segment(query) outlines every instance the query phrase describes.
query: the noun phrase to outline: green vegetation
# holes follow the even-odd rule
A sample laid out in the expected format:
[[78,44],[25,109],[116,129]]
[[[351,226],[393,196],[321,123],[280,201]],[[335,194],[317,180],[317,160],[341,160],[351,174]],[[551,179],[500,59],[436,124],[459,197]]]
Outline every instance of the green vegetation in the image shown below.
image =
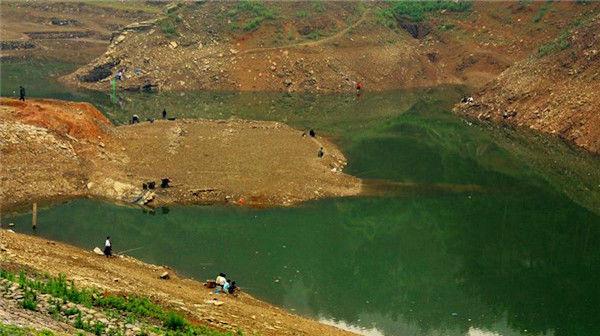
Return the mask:
[[533,22],[537,23],[540,21],[541,21],[548,11],[549,10],[550,10],[552,5],[552,1],[546,1],[538,10],[536,14],[533,18]]
[[170,330],[183,330],[187,327],[187,322],[179,315],[172,312],[168,312],[166,319],[164,321],[164,327]]
[[319,13],[321,13],[325,11],[325,3],[322,1],[318,0],[314,0],[313,2],[312,0],[312,6],[313,10]]
[[165,18],[159,21],[158,25],[160,29],[166,36],[170,37],[174,37],[179,36],[179,34],[177,30],[177,23],[181,22],[181,18],[177,15],[171,14]]
[[313,40],[317,40],[323,36],[323,35],[319,29],[311,31],[308,35],[307,33],[306,37],[309,39]]
[[[62,274],[57,277],[47,276],[39,278],[30,278],[22,270],[17,277],[14,273],[0,268],[0,278],[19,283],[20,288],[24,291],[24,297],[22,303],[23,308],[31,310],[37,310],[37,297],[39,293],[52,295],[55,305],[50,312],[54,315],[60,310],[60,303],[66,303],[70,302],[83,305],[89,308],[98,308],[115,316],[124,315],[130,321],[141,319],[160,322],[165,329],[162,334],[173,336],[203,335],[210,336],[223,336],[232,334],[216,331],[204,326],[193,326],[183,317],[174,311],[166,310],[144,297],[134,296],[121,296],[109,294],[104,294],[94,289],[78,289],[72,281],[67,281],[66,276]],[[77,315],[73,324],[75,328],[87,331],[96,335],[103,335],[107,327],[104,323],[97,321],[85,322],[82,316],[82,312],[77,308],[69,308],[63,312],[66,316]],[[4,333],[4,326],[0,324],[0,336],[9,335],[21,335],[13,332]]]
[[276,13],[273,9],[261,2],[249,0],[244,0],[236,3],[236,5],[226,14],[232,19],[237,19],[241,16],[249,17],[242,26],[244,31],[253,31],[259,28],[262,23],[266,20],[272,20],[276,17]]
[[455,25],[453,24],[443,24],[439,26],[438,25],[438,30],[443,31],[447,31],[451,30],[455,28]]
[[20,326],[8,325],[0,322],[0,336],[54,336],[55,334],[48,330],[39,331],[28,328],[18,327]]
[[389,22],[388,18],[405,18],[417,22],[423,21],[425,19],[426,15],[432,12],[444,10],[454,12],[466,12],[471,10],[472,6],[472,1],[446,1],[442,0],[432,1],[412,1],[402,0],[400,1],[390,1],[390,7],[381,11],[384,13],[379,13],[378,17],[386,18],[385,24]]
[[566,49],[571,46],[568,40],[569,35],[571,31],[565,31],[560,34],[558,38],[550,42],[539,47],[538,51],[538,55],[541,57],[561,51]]
[[296,17],[303,19],[307,18],[308,16],[308,12],[305,10],[301,10],[296,13]]
[[379,9],[379,10],[375,12],[377,22],[382,25],[389,28],[393,28],[396,27],[397,21],[393,13],[390,9]]

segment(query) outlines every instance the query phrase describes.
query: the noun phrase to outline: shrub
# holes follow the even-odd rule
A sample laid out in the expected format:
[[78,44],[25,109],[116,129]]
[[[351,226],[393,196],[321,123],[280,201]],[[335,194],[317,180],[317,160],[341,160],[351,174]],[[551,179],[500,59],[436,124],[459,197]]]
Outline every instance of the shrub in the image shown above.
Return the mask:
[[551,3],[552,2],[546,2],[545,4],[541,6],[536,14],[533,18],[533,22],[537,23],[538,22],[545,16],[546,12],[550,9]]
[[569,31],[564,31],[566,32],[561,33],[559,37],[553,41],[550,42],[539,47],[538,51],[538,55],[541,57],[557,52],[567,49],[571,46],[568,40]]
[[447,1],[443,0],[429,1],[411,1],[403,0],[401,1],[391,1],[391,7],[384,11],[389,11],[392,16],[398,18],[403,17],[416,22],[422,21],[428,13],[443,10],[454,12],[465,12],[471,10],[472,6],[472,1]]
[[174,20],[170,18],[165,18],[158,23],[160,30],[166,35],[171,37],[178,36],[178,34]]
[[173,312],[169,312],[166,317],[164,321],[164,327],[170,330],[183,330],[186,326],[187,324],[183,317]]
[[76,315],[74,314],[79,314],[80,312],[78,308],[70,308],[66,310],[65,309],[64,314],[67,316]]
[[244,0],[236,3],[236,4],[232,10],[228,11],[227,15],[232,18],[237,18],[239,15],[244,14],[249,15],[250,17],[243,26],[243,30],[247,31],[251,31],[255,30],[266,20],[273,20],[276,16],[276,12],[271,8],[267,6],[263,3],[256,1]]
[[37,307],[37,298],[34,292],[27,290],[29,291],[25,291],[24,298],[21,304],[24,309],[35,311]]
[[307,18],[308,16],[308,12],[305,10],[301,10],[296,13],[296,17],[303,19]]

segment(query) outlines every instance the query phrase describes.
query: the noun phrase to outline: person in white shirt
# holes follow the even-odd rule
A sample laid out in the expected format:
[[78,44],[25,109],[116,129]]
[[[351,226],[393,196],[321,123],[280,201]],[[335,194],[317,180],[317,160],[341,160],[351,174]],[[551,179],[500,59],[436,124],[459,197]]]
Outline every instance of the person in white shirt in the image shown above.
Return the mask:
[[105,243],[104,254],[107,258],[112,256],[112,246],[109,235],[106,239]]
[[215,281],[217,285],[222,287],[226,282],[226,275],[224,273],[220,273],[217,277]]

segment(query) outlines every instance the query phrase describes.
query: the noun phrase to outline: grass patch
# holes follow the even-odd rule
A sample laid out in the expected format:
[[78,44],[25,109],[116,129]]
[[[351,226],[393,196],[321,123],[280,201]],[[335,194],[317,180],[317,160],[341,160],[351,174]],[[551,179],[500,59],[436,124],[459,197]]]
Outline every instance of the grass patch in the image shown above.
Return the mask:
[[[60,312],[60,303],[70,302],[100,309],[108,314],[116,316],[123,315],[130,321],[138,319],[145,319],[153,321],[159,321],[165,330],[161,334],[172,336],[202,335],[211,336],[230,336],[232,333],[225,333],[202,326],[191,325],[186,319],[174,311],[166,310],[144,297],[134,296],[122,296],[102,293],[94,289],[81,289],[76,287],[73,281],[67,281],[66,276],[61,274],[57,277],[47,276],[40,278],[30,278],[22,271],[17,276],[13,273],[0,268],[0,278],[13,282],[17,282],[24,292],[23,309],[37,310],[37,294],[48,294],[52,296],[55,304],[54,311]],[[65,311],[66,316],[77,315],[73,323],[74,327],[98,335],[104,334],[107,326],[98,321],[87,323],[83,319],[81,311],[77,308],[71,308]],[[21,335],[17,333],[3,333],[0,326],[0,336],[9,335]]]
[[318,13],[323,13],[325,10],[325,3],[322,1],[318,0],[313,0],[315,1],[312,1],[312,9]]
[[443,0],[429,1],[411,1],[403,0],[401,1],[391,1],[389,8],[382,10],[388,13],[380,14],[386,17],[392,17],[396,19],[402,18],[417,22],[423,21],[429,13],[443,10],[453,12],[466,12],[471,10],[472,6],[472,1],[447,1]]
[[569,35],[571,31],[565,31],[560,34],[558,38],[548,43],[543,45],[538,48],[538,56],[543,57],[566,49],[571,46],[568,40]]
[[552,1],[546,1],[538,10],[534,16],[533,18],[533,22],[536,23],[540,22],[549,10],[550,10],[552,5]]
[[376,20],[378,23],[388,28],[392,29],[396,27],[397,23],[397,21],[393,13],[394,12],[389,9],[380,9],[375,12]]
[[180,21],[181,23],[181,18],[179,16],[175,15],[168,15],[167,17],[163,19],[158,22],[158,26],[162,33],[169,37],[174,37],[179,36],[179,34],[177,30],[177,25]]
[[54,336],[55,334],[48,330],[38,331],[33,329],[10,325],[0,322],[0,336]]
[[455,25],[453,24],[443,24],[439,26],[438,25],[438,30],[443,31],[447,31],[451,30],[455,28]]
[[304,19],[308,17],[308,12],[305,10],[301,10],[297,12],[296,15],[297,18]]
[[169,330],[183,330],[186,328],[187,324],[184,318],[180,316],[180,315],[170,311],[164,321],[164,327]]
[[231,19],[237,19],[242,16],[246,16],[249,17],[242,26],[243,31],[253,31],[259,28],[262,23],[266,20],[273,20],[276,16],[276,12],[270,7],[261,2],[249,0],[244,0],[236,3],[233,9],[229,10],[227,14]]

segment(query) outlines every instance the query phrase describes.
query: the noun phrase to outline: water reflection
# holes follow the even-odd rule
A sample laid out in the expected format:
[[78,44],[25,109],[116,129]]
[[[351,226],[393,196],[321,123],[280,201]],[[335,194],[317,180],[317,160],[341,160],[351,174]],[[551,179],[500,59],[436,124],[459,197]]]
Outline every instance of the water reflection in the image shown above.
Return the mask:
[[[102,96],[81,96],[96,103],[115,121],[127,120],[133,112],[144,118],[165,108],[179,117],[225,118],[234,117],[285,121],[297,127],[311,127],[335,136],[350,160],[347,172],[367,179],[367,197],[317,201],[291,209],[254,209],[214,207],[175,207],[153,210],[123,207],[83,199],[39,211],[37,234],[90,249],[103,243],[102,238],[111,235],[116,251],[130,250],[130,254],[151,263],[171,265],[181,273],[203,280],[224,270],[251,294],[303,314],[367,332],[389,335],[600,335],[600,197],[600,160],[574,151],[554,139],[480,125],[469,124],[447,112],[460,95],[462,88],[439,88],[430,90],[367,94],[357,101],[352,96],[255,93],[168,93],[147,96],[142,94],[123,96],[124,106],[115,106]],[[29,215],[13,217],[18,231],[29,232]]]
[[[85,200],[77,201],[42,211],[37,234],[91,248],[107,234],[114,238],[115,249],[122,250],[144,247],[130,253],[149,262],[171,265],[183,273],[198,279],[204,279],[224,270],[253,294],[299,313],[376,329],[388,335],[410,334],[425,335],[465,335],[473,328],[498,331],[497,324],[505,318],[508,328],[518,334],[554,332],[558,335],[597,335],[600,312],[600,230],[598,217],[557,194],[508,193],[503,194],[447,195],[442,197],[384,198],[366,198],[318,201],[298,208],[261,210],[200,207],[172,208],[168,215],[140,216],[138,210]],[[18,230],[27,230],[28,216],[15,218]]]

